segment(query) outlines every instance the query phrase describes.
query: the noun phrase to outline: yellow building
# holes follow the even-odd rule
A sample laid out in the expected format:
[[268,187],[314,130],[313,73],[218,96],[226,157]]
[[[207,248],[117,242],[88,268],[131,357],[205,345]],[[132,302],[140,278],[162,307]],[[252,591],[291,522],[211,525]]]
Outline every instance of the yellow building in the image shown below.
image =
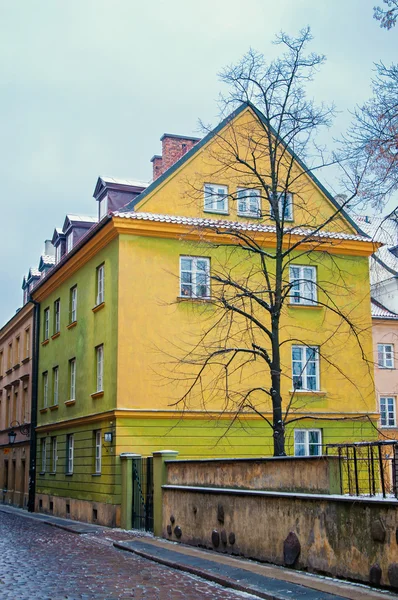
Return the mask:
[[[228,377],[228,395],[219,375],[226,365],[213,365],[190,394],[185,395],[198,372],[201,352],[223,346],[225,337],[213,326],[220,312],[216,275],[227,270],[237,280],[245,280],[252,286],[260,285],[261,275],[245,247],[249,238],[269,261],[268,276],[275,278],[272,256],[278,236],[273,216],[266,210],[263,195],[256,192],[252,176],[227,157],[228,147],[235,146],[238,158],[254,153],[244,142],[261,137],[262,122],[251,106],[243,105],[202,140],[164,134],[162,156],[153,156],[154,182],[141,190],[134,182],[99,181],[95,194],[99,210],[99,221],[49,272],[32,294],[40,304],[42,329],[39,369],[38,463],[43,466],[37,484],[39,509],[112,524],[120,523],[120,452],[132,452],[145,456],[166,447],[179,451],[181,457],[263,456],[272,454],[271,403],[267,393],[252,392],[252,406],[239,403],[248,389],[270,389],[269,371],[261,360],[241,361]],[[284,238],[282,249],[291,251],[285,278],[287,296],[282,309],[280,335],[282,408],[287,421],[286,446],[288,454],[321,454],[324,444],[375,438],[377,414],[371,365],[372,349],[368,259],[374,247],[297,157],[288,152],[293,185],[281,195],[288,234]],[[247,345],[251,335],[261,347],[268,347],[260,332],[254,332],[237,317],[228,332],[230,341]],[[259,171],[266,173],[266,158],[263,151],[258,154]],[[53,310],[58,311],[57,330],[52,336]],[[236,248],[237,231],[246,241]],[[257,306],[251,314],[260,318],[263,314]],[[281,161],[281,169],[289,170],[289,162]]]

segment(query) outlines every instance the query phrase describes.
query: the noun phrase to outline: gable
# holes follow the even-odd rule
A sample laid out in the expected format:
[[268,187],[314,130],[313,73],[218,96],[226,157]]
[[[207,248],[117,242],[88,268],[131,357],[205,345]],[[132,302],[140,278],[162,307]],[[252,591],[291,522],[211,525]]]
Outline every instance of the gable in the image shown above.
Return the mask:
[[[193,217],[220,218],[219,214],[210,210],[204,211],[204,184],[213,184],[226,191],[228,198],[228,210],[222,212],[222,218],[237,221],[244,220],[272,224],[273,220],[269,215],[256,219],[241,216],[238,211],[237,192],[238,188],[261,188],[258,178],[253,177],[249,169],[232,159],[229,148],[237,149],[240,158],[251,161],[251,157],[254,153],[258,170],[265,179],[269,174],[268,161],[264,147],[264,128],[266,124],[264,116],[251,105],[243,104],[223,121],[134,200],[123,209],[170,215]],[[287,147],[280,162],[282,174],[284,169],[286,173],[291,161],[294,183],[288,187],[293,199],[293,225],[313,227],[322,223],[333,215],[338,205],[335,200],[303,163],[288,147]],[[345,212],[329,225],[328,230],[349,233],[363,233]],[[269,211],[268,202],[263,198],[263,210]],[[286,177],[282,176],[280,180],[284,183]]]

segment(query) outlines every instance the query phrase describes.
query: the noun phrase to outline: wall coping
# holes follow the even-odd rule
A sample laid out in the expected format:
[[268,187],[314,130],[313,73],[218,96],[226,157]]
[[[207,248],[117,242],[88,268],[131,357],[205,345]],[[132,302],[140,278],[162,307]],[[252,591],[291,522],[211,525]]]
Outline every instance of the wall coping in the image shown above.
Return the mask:
[[242,489],[211,487],[187,486],[166,484],[161,487],[165,490],[171,490],[183,492],[192,492],[209,494],[234,495],[262,497],[272,497],[313,501],[325,500],[349,503],[373,504],[393,506],[398,509],[398,499],[388,498],[353,496],[349,496],[333,494],[315,494],[295,492],[286,492]]
[[164,461],[166,464],[175,463],[179,464],[186,463],[192,464],[199,463],[212,463],[221,462],[225,463],[244,462],[261,462],[284,461],[320,461],[339,460],[339,456],[335,455],[322,455],[318,456],[286,456],[274,457],[240,458],[222,458],[200,459],[178,459],[174,460],[172,459]]

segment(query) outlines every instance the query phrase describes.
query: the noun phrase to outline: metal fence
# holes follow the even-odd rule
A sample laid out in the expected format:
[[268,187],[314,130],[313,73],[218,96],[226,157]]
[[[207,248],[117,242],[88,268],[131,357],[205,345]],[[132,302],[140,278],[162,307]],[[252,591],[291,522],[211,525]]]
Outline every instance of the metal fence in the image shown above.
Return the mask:
[[132,461],[133,476],[132,499],[132,528],[148,531],[153,531],[153,457],[144,457]]
[[340,459],[340,471],[341,493],[356,496],[368,496],[393,497],[398,498],[398,441],[359,442],[340,444],[326,444],[326,455],[337,455]]

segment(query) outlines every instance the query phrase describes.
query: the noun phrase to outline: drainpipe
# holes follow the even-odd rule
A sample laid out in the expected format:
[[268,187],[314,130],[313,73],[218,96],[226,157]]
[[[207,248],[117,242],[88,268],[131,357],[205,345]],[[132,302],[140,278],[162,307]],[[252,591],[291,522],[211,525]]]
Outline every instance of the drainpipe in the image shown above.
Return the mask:
[[39,348],[40,316],[40,304],[30,298],[30,300],[34,305],[33,330],[33,351],[32,374],[32,387],[31,410],[30,441],[29,483],[28,498],[28,512],[35,512],[36,475],[36,434],[37,418],[38,396],[38,370]]

